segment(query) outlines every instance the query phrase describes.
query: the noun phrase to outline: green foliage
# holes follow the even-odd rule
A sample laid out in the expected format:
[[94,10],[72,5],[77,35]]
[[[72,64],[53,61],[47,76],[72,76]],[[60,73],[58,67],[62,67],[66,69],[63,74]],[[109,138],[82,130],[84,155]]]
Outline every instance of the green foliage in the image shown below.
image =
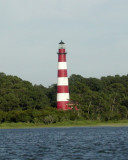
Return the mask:
[[91,78],[85,78],[79,75],[73,75],[69,78],[70,86],[70,93],[71,99],[73,102],[77,102],[79,105],[80,110],[82,110],[82,115],[85,119],[96,120],[101,120],[103,121],[112,120],[127,119],[128,111],[127,113],[128,107],[128,75],[120,77],[119,75],[114,76],[102,77],[101,79]]
[[2,110],[6,112],[16,110],[16,109],[20,110],[35,109],[39,110],[49,106],[51,106],[50,101],[50,100],[46,94],[47,90],[46,92],[47,89],[41,85],[35,85],[33,86],[30,82],[21,80],[21,79],[15,76],[7,76],[3,73],[0,73],[0,110]]
[[57,94],[57,86],[58,85],[54,84],[50,86],[49,87],[47,90],[46,95],[49,97],[50,101],[52,107],[56,107],[56,102],[57,96],[56,92]]
[[56,96],[57,86],[55,83],[47,88],[41,85],[33,85],[29,82],[21,79],[15,76],[8,76],[3,73],[0,73],[0,123],[7,122],[13,122],[40,123],[49,124],[66,121],[87,120],[107,121],[114,120],[123,120],[128,119],[128,75],[122,77],[118,75],[114,76],[102,77],[101,79],[93,78],[85,78],[79,75],[74,74],[69,78],[70,94],[70,98],[72,103],[77,106],[78,110],[74,110],[74,109],[66,111],[58,110],[56,108]]

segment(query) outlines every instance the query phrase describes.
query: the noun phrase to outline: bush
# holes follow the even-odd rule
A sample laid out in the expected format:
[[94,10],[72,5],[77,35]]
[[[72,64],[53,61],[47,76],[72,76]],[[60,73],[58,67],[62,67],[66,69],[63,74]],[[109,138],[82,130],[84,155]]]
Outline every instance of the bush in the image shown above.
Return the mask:
[[49,124],[56,123],[58,121],[58,117],[55,115],[49,115],[45,117],[44,117],[43,121],[45,124]]

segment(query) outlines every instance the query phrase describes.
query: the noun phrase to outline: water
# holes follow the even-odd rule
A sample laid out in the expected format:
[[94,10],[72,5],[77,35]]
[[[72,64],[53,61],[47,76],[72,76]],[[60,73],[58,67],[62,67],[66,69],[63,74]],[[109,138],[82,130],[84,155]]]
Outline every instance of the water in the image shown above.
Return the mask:
[[74,159],[81,160],[83,159],[88,160],[110,160],[108,159],[117,160],[128,160],[128,127],[76,127],[74,128],[51,128],[29,129],[10,129],[0,130],[0,160],[76,160]]

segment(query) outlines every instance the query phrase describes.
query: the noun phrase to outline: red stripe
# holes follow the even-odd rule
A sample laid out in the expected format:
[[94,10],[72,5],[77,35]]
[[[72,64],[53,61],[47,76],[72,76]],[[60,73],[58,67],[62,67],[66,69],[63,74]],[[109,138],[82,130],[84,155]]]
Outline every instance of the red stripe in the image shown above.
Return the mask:
[[58,72],[58,77],[67,77],[67,69],[59,69]]
[[59,49],[59,53],[65,53],[65,49]]
[[69,107],[68,106],[69,101],[58,101],[57,104],[57,109],[65,110],[72,109]]
[[57,93],[69,93],[69,87],[67,86],[57,86]]
[[59,54],[58,57],[58,62],[66,62],[66,54]]

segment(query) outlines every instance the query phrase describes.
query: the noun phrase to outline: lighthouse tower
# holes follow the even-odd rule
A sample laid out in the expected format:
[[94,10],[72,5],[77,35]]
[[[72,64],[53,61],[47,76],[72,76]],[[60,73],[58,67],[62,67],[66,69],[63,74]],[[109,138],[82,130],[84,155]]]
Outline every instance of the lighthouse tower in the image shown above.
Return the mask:
[[61,41],[59,44],[58,57],[58,75],[57,90],[57,109],[66,110],[71,109],[68,107],[69,99],[69,88],[68,84],[67,69],[66,54],[67,54],[65,50],[65,43]]

